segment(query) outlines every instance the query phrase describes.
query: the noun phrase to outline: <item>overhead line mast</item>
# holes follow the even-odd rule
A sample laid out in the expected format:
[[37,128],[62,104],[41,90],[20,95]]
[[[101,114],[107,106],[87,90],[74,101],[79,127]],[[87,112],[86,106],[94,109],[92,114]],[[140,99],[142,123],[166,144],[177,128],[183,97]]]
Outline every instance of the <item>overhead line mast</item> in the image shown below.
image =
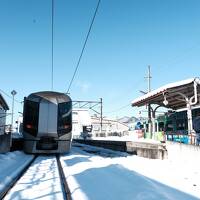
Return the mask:
[[84,44],[82,48],[81,53],[80,55],[75,69],[71,80],[69,84],[69,86],[67,92],[68,94],[71,87],[73,81],[77,72],[79,65],[85,49],[90,33],[95,19],[100,3],[101,0],[98,0],[98,2],[93,16],[88,32],[84,42]]

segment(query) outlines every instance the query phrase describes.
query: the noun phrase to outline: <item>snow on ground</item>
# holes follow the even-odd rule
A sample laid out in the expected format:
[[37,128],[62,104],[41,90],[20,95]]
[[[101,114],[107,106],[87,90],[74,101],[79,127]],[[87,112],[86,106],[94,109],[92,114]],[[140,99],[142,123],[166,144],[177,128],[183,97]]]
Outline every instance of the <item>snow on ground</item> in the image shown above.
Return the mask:
[[[200,199],[200,172],[199,168],[200,164],[199,147],[188,146],[177,144],[167,144],[169,154],[169,158],[165,160],[149,159],[127,154],[128,153],[121,153],[96,147],[91,147],[86,145],[78,144],[78,146],[72,146],[71,153],[61,155],[61,162],[64,167],[64,171],[74,200],[100,200],[104,199],[113,200],[120,199],[127,200],[141,200],[145,199],[149,200],[153,199],[158,200],[162,199],[178,200],[176,199],[187,200]],[[57,167],[56,160],[51,156],[41,156],[33,163],[31,168],[20,181],[17,187],[13,188],[6,198],[7,199],[63,199]],[[17,151],[4,154],[0,154],[0,192],[8,183],[34,156]]]
[[[124,153],[117,156],[115,151],[112,155],[111,150],[109,150],[110,157],[105,157],[105,149],[102,153],[99,148],[93,147],[91,148],[86,145],[78,145],[82,148],[72,147],[72,150],[70,154],[62,156],[61,160],[72,195],[72,199],[97,200],[107,199],[112,200],[120,199],[127,200],[141,200],[145,199],[149,200],[154,199],[158,200],[163,199],[177,200],[178,199],[185,200],[200,199],[200,172],[198,168],[199,167],[198,163],[191,163],[189,162],[185,163],[181,159],[175,158],[164,160],[156,160],[144,158],[136,156],[131,156]],[[95,149],[99,149],[95,153]],[[93,152],[92,154],[87,152]]]
[[57,167],[57,162],[55,156],[39,156],[34,162],[28,170],[15,186],[16,187],[13,187],[5,198],[5,200],[13,200],[13,199],[17,200],[26,199],[26,200],[31,199],[51,199],[60,200],[64,199],[60,181],[59,174]]
[[14,151],[16,152],[11,152],[0,154],[0,192],[10,183],[25,166],[33,159],[33,156],[31,155],[23,154],[25,153],[18,151]]

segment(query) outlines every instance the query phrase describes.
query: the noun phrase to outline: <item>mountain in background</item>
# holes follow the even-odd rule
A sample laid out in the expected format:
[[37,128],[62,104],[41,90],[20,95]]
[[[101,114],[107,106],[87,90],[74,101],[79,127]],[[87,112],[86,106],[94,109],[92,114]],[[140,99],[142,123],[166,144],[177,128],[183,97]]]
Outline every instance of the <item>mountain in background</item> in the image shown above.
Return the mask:
[[118,119],[118,122],[127,124],[134,123],[140,121],[144,121],[148,119],[144,117],[137,118],[133,116],[131,117],[125,116],[123,117]]
[[123,117],[117,120],[121,123],[126,123],[124,124],[133,123],[139,121],[139,119],[133,116],[134,117],[123,116],[125,117]]

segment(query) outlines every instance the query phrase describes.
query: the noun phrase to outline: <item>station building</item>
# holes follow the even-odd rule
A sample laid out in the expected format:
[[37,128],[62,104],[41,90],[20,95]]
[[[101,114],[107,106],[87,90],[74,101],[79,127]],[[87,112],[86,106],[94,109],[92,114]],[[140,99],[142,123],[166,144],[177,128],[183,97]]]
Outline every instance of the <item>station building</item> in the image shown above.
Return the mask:
[[[195,118],[200,115],[199,111],[200,105],[200,78],[192,78],[190,79],[184,80],[172,83],[165,85],[142,96],[133,100],[132,105],[133,107],[137,106],[138,107],[145,106],[149,108],[148,111],[149,115],[145,130],[149,137],[155,139],[159,138],[160,140],[162,135],[158,136],[157,134],[170,134],[171,138],[178,138],[178,139],[182,138],[187,139],[188,143],[192,144],[196,144],[196,139],[200,133],[197,133],[194,129],[194,125],[193,123]],[[171,111],[166,114],[165,119],[160,119],[156,117],[156,111],[161,107],[163,107]],[[168,132],[167,129],[172,129]],[[179,129],[182,128],[181,132]]]

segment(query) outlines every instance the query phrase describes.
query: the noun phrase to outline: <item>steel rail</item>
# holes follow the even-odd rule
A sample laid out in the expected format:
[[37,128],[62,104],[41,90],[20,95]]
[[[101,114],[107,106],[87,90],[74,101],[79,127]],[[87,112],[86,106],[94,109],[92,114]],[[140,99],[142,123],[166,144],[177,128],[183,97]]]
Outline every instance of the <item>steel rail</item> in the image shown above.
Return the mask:
[[58,155],[56,155],[56,159],[57,161],[58,167],[60,178],[61,183],[63,191],[64,197],[66,200],[72,200],[71,193],[67,182],[65,176],[60,160],[60,156]]

